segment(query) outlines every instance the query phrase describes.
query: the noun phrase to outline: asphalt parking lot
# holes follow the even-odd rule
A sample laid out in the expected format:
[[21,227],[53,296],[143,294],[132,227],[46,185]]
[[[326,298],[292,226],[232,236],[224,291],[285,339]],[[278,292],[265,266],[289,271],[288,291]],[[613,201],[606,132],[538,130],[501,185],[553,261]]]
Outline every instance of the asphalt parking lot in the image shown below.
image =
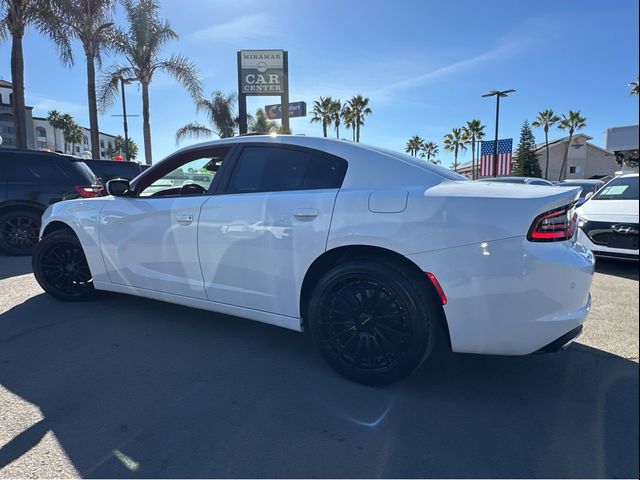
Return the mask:
[[450,355],[441,366],[421,369],[407,381],[387,388],[372,388],[350,383],[333,372],[301,334],[236,318],[115,294],[90,303],[72,304],[57,302],[43,293],[31,275],[30,257],[0,257],[0,477],[614,477],[638,477],[638,264],[599,261],[593,288],[594,307],[581,340],[562,353],[515,358]]

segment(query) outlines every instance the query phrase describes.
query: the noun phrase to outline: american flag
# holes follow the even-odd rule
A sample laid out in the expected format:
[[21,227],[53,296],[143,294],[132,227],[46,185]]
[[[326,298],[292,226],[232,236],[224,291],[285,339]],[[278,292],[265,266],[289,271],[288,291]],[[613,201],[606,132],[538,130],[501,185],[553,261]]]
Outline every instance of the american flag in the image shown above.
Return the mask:
[[497,174],[494,174],[494,149],[495,141],[481,141],[481,147],[480,172],[480,177],[486,177],[510,175],[512,172],[512,139],[500,139],[498,142],[498,147]]

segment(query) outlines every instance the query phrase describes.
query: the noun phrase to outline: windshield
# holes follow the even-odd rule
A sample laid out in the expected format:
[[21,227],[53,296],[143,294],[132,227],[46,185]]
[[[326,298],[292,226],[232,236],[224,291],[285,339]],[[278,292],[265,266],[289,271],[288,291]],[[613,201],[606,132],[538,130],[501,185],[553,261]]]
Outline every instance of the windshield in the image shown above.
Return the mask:
[[593,198],[595,200],[639,200],[639,176],[634,176],[632,177],[620,177],[611,181],[596,194]]

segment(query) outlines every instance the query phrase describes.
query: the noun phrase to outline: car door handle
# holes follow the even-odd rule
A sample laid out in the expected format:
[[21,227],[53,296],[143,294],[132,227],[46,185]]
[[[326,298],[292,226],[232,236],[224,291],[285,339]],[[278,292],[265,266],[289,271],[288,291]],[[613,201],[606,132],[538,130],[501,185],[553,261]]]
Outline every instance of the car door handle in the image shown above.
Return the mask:
[[313,208],[299,208],[294,211],[294,217],[298,218],[299,219],[312,219],[318,216],[319,215],[319,211],[317,209]]
[[191,214],[182,214],[177,216],[177,222],[182,225],[188,225],[192,223],[193,221],[193,215]]

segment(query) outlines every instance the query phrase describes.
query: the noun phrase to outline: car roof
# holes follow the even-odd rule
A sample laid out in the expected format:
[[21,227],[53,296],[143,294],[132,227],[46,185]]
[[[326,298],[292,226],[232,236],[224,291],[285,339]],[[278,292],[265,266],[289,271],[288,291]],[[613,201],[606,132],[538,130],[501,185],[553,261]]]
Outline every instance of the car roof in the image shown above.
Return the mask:
[[[377,161],[385,163],[393,162],[406,173],[395,172],[390,176],[395,176],[396,173],[408,180],[411,176],[410,171],[415,172],[415,167],[448,180],[457,181],[468,181],[467,178],[443,167],[435,165],[427,161],[414,158],[402,153],[351,141],[299,135],[268,134],[270,135],[260,135],[238,136],[204,142],[188,146],[171,154],[168,158],[187,152],[204,148],[222,148],[237,145],[263,144],[268,143],[275,145],[296,146],[314,149],[346,159],[350,162],[349,171],[356,165],[363,182],[375,176],[384,176],[383,174],[374,172],[365,173],[364,170],[371,170],[371,161],[375,157]],[[379,178],[375,181],[383,182],[383,178]],[[414,167],[407,170],[402,167]]]
[[623,174],[615,178],[625,178],[638,177],[640,173],[636,172],[635,173],[631,173]]

